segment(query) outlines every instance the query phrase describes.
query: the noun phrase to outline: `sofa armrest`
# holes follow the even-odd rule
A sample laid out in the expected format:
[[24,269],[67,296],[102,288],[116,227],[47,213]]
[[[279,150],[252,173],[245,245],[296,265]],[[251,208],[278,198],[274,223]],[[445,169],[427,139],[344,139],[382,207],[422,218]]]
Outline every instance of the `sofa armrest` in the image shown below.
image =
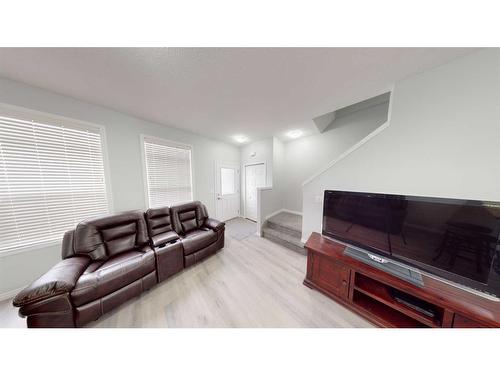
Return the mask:
[[47,299],[61,294],[68,293],[74,288],[78,279],[91,261],[88,257],[72,257],[61,261],[29,286],[16,295],[13,301],[13,305],[17,307],[21,307]]
[[217,232],[218,231],[224,229],[225,225],[225,223],[212,218],[206,218],[204,222],[204,226]]
[[179,235],[176,232],[172,231],[166,231],[168,232],[161,233],[151,237],[151,242],[153,246],[153,247],[157,247],[166,245],[167,244],[175,241],[179,239]]

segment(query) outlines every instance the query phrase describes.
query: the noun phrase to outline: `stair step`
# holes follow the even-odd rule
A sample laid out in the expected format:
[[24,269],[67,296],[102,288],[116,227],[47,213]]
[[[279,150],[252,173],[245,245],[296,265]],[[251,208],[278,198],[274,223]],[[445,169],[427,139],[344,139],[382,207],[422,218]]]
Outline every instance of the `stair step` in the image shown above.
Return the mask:
[[274,229],[281,232],[284,232],[290,235],[299,239],[301,238],[302,222],[302,216],[286,212],[282,212],[270,218],[266,221],[266,225],[270,228]]
[[278,224],[269,221],[265,223],[265,227],[275,230],[279,232],[285,233],[295,238],[300,240],[301,238],[301,231],[297,231],[297,230],[282,226]]
[[296,237],[288,234],[288,233],[270,228],[272,227],[265,226],[263,229],[263,237],[299,253],[305,255],[306,251],[303,246],[302,242]]

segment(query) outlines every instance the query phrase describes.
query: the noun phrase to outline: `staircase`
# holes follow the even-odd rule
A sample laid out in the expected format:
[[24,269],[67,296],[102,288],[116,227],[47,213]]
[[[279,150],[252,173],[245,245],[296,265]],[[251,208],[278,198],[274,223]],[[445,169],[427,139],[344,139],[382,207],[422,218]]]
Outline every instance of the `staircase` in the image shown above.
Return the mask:
[[281,212],[269,218],[264,224],[262,230],[264,238],[288,248],[301,254],[306,254],[306,252],[301,241],[302,216],[286,212]]

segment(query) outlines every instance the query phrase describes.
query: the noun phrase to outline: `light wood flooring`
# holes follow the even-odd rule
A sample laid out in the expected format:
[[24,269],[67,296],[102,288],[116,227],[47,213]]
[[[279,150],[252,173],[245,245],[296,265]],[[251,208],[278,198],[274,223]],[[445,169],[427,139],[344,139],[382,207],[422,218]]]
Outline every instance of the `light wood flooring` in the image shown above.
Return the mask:
[[[302,284],[305,275],[306,257],[263,238],[251,235],[241,240],[236,239],[230,235],[226,235],[226,247],[204,261],[189,268],[138,297],[133,299],[87,327],[274,327],[373,327],[367,321],[316,291],[310,289]],[[25,327],[25,321],[17,316],[17,309],[13,308],[10,301],[0,302],[0,327]]]

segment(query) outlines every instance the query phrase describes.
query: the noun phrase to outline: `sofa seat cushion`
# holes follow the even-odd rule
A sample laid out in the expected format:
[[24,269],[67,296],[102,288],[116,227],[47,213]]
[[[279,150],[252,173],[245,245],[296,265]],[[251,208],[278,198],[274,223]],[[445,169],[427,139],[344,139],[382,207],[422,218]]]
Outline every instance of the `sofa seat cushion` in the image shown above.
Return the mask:
[[155,270],[155,259],[154,252],[148,247],[146,251],[133,250],[119,254],[105,261],[95,261],[90,263],[78,280],[75,287],[71,293],[71,297],[75,306],[79,306],[102,297],[119,289],[141,278],[151,272]]
[[187,233],[182,239],[182,243],[184,250],[184,255],[188,255],[203,249],[213,243],[217,240],[217,233],[212,230],[195,229]]

